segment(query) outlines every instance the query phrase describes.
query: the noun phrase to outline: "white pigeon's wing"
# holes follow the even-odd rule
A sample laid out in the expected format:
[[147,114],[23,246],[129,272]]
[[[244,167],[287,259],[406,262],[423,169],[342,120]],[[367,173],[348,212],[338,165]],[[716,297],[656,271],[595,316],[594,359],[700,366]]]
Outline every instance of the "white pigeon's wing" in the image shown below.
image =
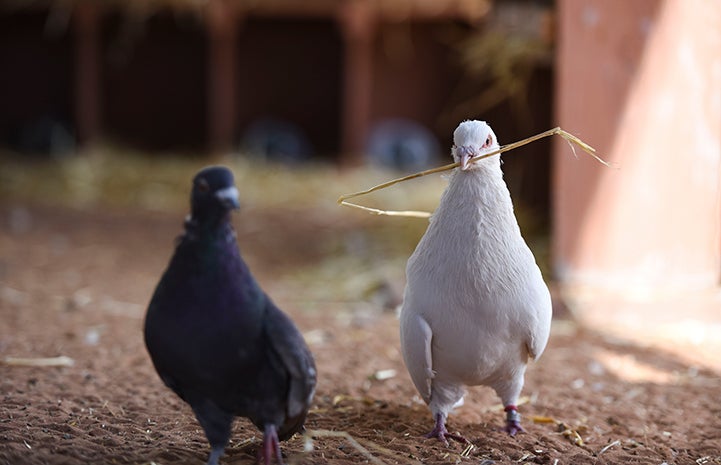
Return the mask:
[[545,284],[542,286],[538,285],[538,296],[534,299],[535,304],[532,313],[524,320],[528,327],[528,332],[526,340],[526,345],[530,358],[535,361],[540,357],[545,349],[549,338],[552,315],[552,306],[550,294]]
[[432,333],[431,328],[424,318],[419,315],[408,311],[404,308],[401,317],[401,346],[406,366],[419,393],[426,403],[430,403],[431,391],[431,384],[434,374],[432,367],[432,355],[431,351]]

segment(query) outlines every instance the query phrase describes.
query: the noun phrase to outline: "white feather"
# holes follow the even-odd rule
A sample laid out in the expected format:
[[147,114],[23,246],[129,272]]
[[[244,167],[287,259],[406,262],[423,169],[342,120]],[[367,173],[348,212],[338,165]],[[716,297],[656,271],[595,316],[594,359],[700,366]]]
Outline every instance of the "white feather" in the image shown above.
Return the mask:
[[[461,399],[466,385],[487,385],[495,390],[505,405],[515,405],[522,388],[527,359],[537,359],[542,353],[548,340],[552,312],[550,294],[532,254],[521,235],[513,210],[511,199],[500,168],[500,157],[495,156],[477,162],[464,171],[455,170],[425,233],[407,264],[407,281],[400,321],[402,353],[413,382],[435,416],[440,413],[444,419],[455,403]],[[454,159],[458,161],[460,150],[472,151],[474,156],[499,148],[494,133],[484,121],[465,121],[454,132]]]

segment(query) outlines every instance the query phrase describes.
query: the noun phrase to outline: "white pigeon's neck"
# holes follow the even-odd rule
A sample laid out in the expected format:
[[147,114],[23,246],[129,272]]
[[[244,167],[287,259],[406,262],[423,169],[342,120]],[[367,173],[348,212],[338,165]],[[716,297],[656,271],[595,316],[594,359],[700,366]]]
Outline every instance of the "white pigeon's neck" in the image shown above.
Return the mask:
[[486,217],[490,215],[495,217],[499,214],[510,221],[513,216],[513,209],[509,192],[504,181],[500,165],[479,166],[471,170],[463,171],[456,169],[452,174],[447,188],[442,197],[441,202],[445,208],[440,210],[446,210],[445,214],[461,215],[471,221]]
[[503,178],[503,174],[499,163],[488,163],[480,162],[478,166],[466,171],[462,171],[459,169],[454,170],[451,180],[453,182],[465,185],[468,189],[485,189],[492,186],[496,188],[500,185],[506,186]]

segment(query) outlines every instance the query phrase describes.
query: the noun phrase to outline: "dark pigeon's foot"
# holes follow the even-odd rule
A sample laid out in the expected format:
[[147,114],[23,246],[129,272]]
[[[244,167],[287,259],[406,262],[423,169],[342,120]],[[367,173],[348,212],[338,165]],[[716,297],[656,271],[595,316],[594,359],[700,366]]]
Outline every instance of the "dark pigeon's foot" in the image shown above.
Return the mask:
[[219,465],[219,459],[224,453],[224,447],[222,446],[215,446],[217,447],[213,447],[210,455],[206,465]]
[[463,444],[470,444],[470,441],[464,437],[460,435],[453,434],[448,432],[445,426],[445,422],[442,416],[439,413],[436,417],[436,424],[433,430],[424,436],[426,438],[436,438],[440,440],[447,446],[449,446],[448,439],[454,440]]
[[278,465],[283,465],[282,455],[275,425],[269,424],[265,426],[262,450],[259,453],[258,463],[262,463],[264,465],[270,465],[274,455]]
[[514,405],[509,405],[504,408],[507,414],[506,426],[502,429],[513,437],[520,432],[525,432],[520,423],[521,417],[517,410],[517,407]]

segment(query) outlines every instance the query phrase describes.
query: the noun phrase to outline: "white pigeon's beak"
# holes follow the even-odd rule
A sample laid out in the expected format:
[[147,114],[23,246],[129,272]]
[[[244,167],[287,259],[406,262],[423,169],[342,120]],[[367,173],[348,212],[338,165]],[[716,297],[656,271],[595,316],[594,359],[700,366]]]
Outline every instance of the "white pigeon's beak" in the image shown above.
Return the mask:
[[474,151],[468,147],[463,146],[457,148],[458,158],[459,158],[460,170],[464,171],[468,170],[473,164],[469,162],[474,156]]

